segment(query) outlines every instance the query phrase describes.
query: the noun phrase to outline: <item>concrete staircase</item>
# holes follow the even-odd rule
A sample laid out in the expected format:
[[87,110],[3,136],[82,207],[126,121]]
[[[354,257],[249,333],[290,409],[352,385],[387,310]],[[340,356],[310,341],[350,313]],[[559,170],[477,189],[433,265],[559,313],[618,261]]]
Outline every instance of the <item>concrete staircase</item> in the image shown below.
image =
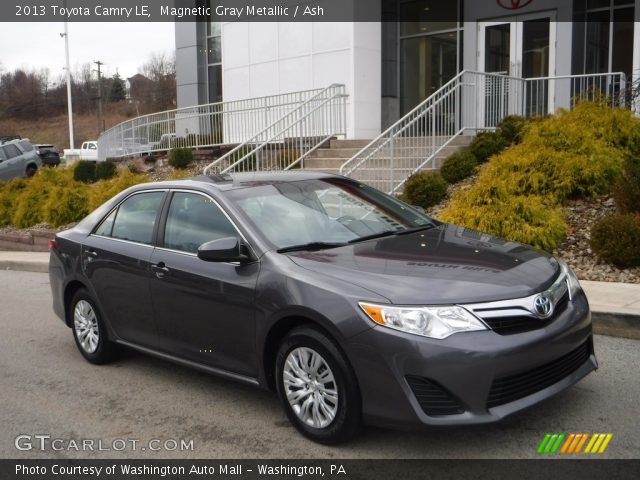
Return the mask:
[[[358,153],[363,148],[369,144],[371,140],[331,140],[329,146],[318,149],[305,159],[304,166],[305,170],[319,171],[338,174],[341,165]],[[435,169],[439,169],[446,158],[452,154],[462,150],[469,145],[474,136],[457,136],[452,140],[451,144],[443,148],[438,154],[433,165]],[[410,138],[403,139],[407,146],[397,148],[399,155],[397,164],[399,173],[404,173],[408,176],[411,172],[402,167],[402,150],[414,152],[421,147],[413,146]],[[434,169],[429,166],[428,170]]]

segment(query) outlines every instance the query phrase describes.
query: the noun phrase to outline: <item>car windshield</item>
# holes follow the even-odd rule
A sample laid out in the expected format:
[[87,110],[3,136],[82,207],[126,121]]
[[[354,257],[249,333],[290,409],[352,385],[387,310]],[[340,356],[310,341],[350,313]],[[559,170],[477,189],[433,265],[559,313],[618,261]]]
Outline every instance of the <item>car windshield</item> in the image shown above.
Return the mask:
[[308,245],[314,248],[330,247],[375,237],[395,234],[431,226],[432,222],[427,216],[399,201],[368,186],[338,178],[319,179],[281,182],[265,182],[230,191],[227,195],[266,238],[279,249]]

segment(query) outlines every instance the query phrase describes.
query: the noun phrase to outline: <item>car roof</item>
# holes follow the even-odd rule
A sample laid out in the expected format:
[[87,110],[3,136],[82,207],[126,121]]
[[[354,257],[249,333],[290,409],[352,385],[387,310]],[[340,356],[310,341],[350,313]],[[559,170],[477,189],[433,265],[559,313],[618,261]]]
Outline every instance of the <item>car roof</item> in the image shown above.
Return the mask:
[[273,171],[242,173],[207,175],[198,176],[183,180],[146,183],[141,185],[141,189],[166,188],[185,188],[183,187],[191,188],[196,185],[203,186],[211,186],[220,191],[226,191],[249,187],[275,183],[300,181],[329,178],[345,178],[338,175],[328,173],[300,170],[302,171]]

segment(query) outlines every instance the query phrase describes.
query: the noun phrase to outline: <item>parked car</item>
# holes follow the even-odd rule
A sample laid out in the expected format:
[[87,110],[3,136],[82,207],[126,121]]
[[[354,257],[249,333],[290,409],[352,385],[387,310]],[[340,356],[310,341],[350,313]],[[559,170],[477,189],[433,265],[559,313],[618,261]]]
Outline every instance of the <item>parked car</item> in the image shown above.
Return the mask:
[[134,156],[147,155],[153,147],[146,138],[140,137],[130,137],[128,138],[124,138],[122,143],[125,155]]
[[60,157],[59,153],[52,144],[36,144],[34,146],[38,155],[42,161],[42,164],[49,166],[56,166],[60,164]]
[[63,152],[64,157],[68,159],[74,157],[79,160],[98,161],[98,146],[97,141],[87,141],[83,142],[80,149],[65,149]]
[[0,180],[8,180],[17,177],[34,175],[41,164],[41,160],[33,146],[28,139],[18,139],[0,143]]
[[266,172],[207,177],[134,186],[111,199],[73,228],[57,234],[51,249],[49,273],[56,314],[71,328],[79,351],[87,361],[98,364],[112,360],[121,346],[277,392],[289,419],[302,434],[321,443],[336,443],[354,436],[361,423],[398,427],[464,425],[494,422],[557,394],[597,368],[588,302],[574,273],[563,261],[525,246],[436,221],[403,202],[356,181],[335,175],[307,172]]
[[167,150],[172,149],[174,145],[177,138],[177,133],[171,132],[169,133],[165,133],[161,135],[159,141],[155,142],[151,142],[151,148],[154,150],[160,150],[162,149]]

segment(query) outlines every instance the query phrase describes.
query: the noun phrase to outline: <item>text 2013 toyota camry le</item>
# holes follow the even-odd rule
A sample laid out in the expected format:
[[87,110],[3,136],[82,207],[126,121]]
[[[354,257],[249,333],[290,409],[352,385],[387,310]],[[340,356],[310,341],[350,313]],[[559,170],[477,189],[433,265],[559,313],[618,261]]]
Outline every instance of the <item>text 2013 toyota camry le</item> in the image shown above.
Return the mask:
[[562,261],[522,245],[433,220],[416,209],[357,181],[327,174],[276,172],[208,177],[140,185],[124,191],[90,214],[76,227],[58,234],[52,243],[50,273],[55,311],[72,330],[79,350],[88,361],[101,364],[112,359],[120,345],[209,372],[277,391],[290,420],[303,435],[322,443],[336,443],[352,437],[362,423],[396,427],[490,423],[563,391],[596,368],[589,305],[574,273]]

